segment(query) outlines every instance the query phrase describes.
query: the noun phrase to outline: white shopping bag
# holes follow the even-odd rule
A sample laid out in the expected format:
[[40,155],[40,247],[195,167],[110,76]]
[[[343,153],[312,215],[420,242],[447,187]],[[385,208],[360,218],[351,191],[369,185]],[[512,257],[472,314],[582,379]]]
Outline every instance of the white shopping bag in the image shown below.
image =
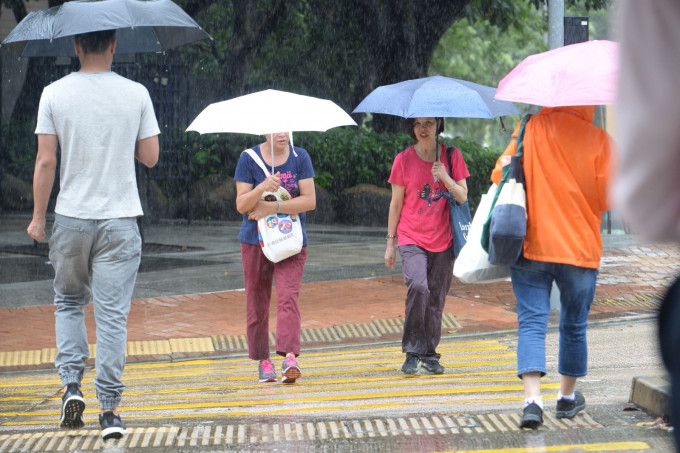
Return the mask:
[[[257,223],[258,231],[258,240],[264,254],[270,261],[276,263],[296,254],[301,251],[303,244],[303,234],[300,219],[297,214],[271,214],[259,219]],[[279,202],[287,200],[291,198],[291,194],[284,188],[280,186],[277,192],[263,192],[262,199],[269,201],[279,200]],[[262,169],[266,176],[271,175],[264,163],[251,148],[245,150]]]
[[486,194],[482,195],[481,199],[476,211],[469,230],[467,241],[456,259],[454,263],[453,275],[461,281],[465,283],[485,283],[505,280],[510,277],[510,266],[502,265],[495,265],[490,263],[488,253],[482,248],[481,241],[482,232],[484,224],[487,219],[496,190],[497,186],[493,184]]

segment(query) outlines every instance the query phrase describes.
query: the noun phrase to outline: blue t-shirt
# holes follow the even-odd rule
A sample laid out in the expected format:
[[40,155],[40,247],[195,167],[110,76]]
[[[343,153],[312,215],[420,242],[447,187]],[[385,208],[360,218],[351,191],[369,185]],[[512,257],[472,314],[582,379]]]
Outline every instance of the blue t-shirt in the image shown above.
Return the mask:
[[[299,197],[300,193],[298,181],[315,177],[311,160],[306,149],[295,147],[284,164],[274,167],[274,173],[280,172],[281,185],[289,192],[292,198]],[[265,178],[264,172],[247,153],[242,153],[237,164],[234,180],[251,184],[255,186],[262,182]],[[243,214],[243,219],[238,239],[241,242],[255,245],[259,245],[257,229],[257,221],[249,220],[247,214]],[[303,235],[303,245],[307,246],[307,237],[305,225],[306,219],[306,213],[299,214]],[[252,148],[261,159],[262,157],[260,146],[256,145]]]

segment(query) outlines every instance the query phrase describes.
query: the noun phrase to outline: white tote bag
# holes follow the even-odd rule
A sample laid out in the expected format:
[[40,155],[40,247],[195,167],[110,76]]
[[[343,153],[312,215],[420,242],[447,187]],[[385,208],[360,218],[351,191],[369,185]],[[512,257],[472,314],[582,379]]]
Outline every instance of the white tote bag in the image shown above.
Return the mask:
[[[259,219],[257,223],[258,229],[258,239],[264,255],[271,261],[276,263],[296,254],[301,251],[303,244],[303,234],[300,219],[297,214],[271,214]],[[262,199],[269,201],[279,200],[279,202],[287,200],[292,197],[284,187],[280,187],[277,192],[263,192]],[[268,177],[270,173],[261,158],[251,149],[246,149],[244,152],[248,153]]]
[[454,263],[453,275],[461,281],[465,283],[485,283],[506,280],[510,275],[510,266],[500,265],[495,265],[490,263],[488,253],[482,248],[481,241],[482,232],[484,224],[487,219],[496,191],[497,186],[493,184],[487,193],[482,196],[472,221],[468,235],[467,241],[460,252]]

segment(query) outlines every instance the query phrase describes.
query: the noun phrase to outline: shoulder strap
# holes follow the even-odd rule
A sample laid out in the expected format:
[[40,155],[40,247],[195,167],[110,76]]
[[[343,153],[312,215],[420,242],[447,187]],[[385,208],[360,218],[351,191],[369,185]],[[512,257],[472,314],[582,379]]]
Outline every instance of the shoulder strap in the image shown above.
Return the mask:
[[517,145],[516,156],[520,158],[523,154],[523,139],[527,123],[533,114],[527,114],[523,117],[519,132],[518,133],[518,137],[512,139],[517,140]]
[[263,171],[265,173],[266,177],[270,176],[270,173],[262,159],[261,159],[253,149],[248,148],[243,151],[243,153],[247,153],[254,161]]
[[452,159],[453,150],[456,148],[452,146],[448,146],[450,147],[447,147],[447,157],[449,165],[449,175],[452,179],[453,177],[452,173],[453,169],[453,164],[451,159]]

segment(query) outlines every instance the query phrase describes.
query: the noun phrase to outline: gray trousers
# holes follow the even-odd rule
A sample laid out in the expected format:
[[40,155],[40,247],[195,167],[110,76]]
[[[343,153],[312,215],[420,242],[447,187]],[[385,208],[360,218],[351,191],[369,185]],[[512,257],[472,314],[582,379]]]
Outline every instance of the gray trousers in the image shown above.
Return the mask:
[[398,247],[401,258],[404,281],[407,287],[407,296],[405,302],[405,316],[402,341],[402,352],[418,355],[423,362],[438,360],[441,355],[435,352],[441,338],[441,329],[442,315],[452,278],[454,255],[451,247],[442,252],[430,252],[416,245],[404,245]]
[[52,235],[49,241],[49,257],[55,270],[54,289],[56,343],[58,350],[55,363],[63,385],[82,382],[85,361],[89,356],[88,342],[85,321],[85,308],[93,299],[97,338],[95,387],[101,409],[108,410],[117,408],[125,387],[121,380],[125,362],[127,338],[127,322],[132,294],[141,258],[141,238],[135,218],[96,220],[85,220],[56,215]]

